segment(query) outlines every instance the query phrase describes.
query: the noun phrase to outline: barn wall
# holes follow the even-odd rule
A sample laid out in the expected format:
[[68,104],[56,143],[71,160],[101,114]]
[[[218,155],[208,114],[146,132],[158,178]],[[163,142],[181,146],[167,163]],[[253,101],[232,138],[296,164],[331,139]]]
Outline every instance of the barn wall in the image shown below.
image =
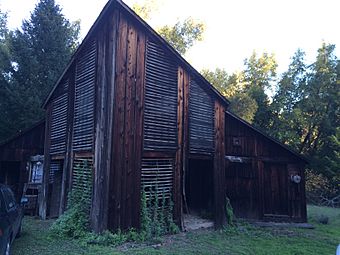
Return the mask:
[[[29,160],[30,156],[38,155],[42,155],[44,151],[44,141],[45,125],[45,121],[41,121],[41,122],[35,125],[31,128],[23,132],[15,137],[0,145],[0,172],[3,179],[0,177],[0,182],[10,185],[15,193],[17,199],[21,199],[24,183],[28,182],[28,173],[26,170],[26,162]],[[12,166],[9,170],[8,168],[10,164]],[[6,177],[11,176],[11,179]],[[7,179],[7,183],[4,179]]]
[[[243,218],[304,221],[306,218],[305,199],[304,182],[304,162],[291,152],[275,143],[260,133],[254,130],[236,118],[226,113],[226,143],[225,147],[227,159],[226,160],[226,194],[230,199],[236,215]],[[299,174],[303,179],[300,184],[293,183],[290,179],[291,175]]]
[[[193,154],[213,155],[214,151],[215,142],[214,131],[214,120],[215,116],[214,105],[215,101],[203,88],[203,84],[196,78],[190,79],[189,100],[189,152]],[[217,118],[220,116],[216,116]]]
[[113,115],[113,137],[112,142],[113,146],[110,179],[109,216],[108,223],[110,229],[126,229],[130,227],[139,227],[140,221],[140,188],[143,129],[144,95],[144,74],[145,52],[145,45],[146,39],[144,34],[136,24],[126,17],[124,13],[119,12],[117,19],[116,34],[117,42],[115,64],[115,83]]
[[[73,160],[76,158],[88,157],[89,152],[93,161],[94,135],[95,107],[95,91],[97,48],[95,38],[90,39],[85,43],[57,86],[50,98],[46,106],[46,127],[45,140],[43,189],[40,206],[39,213],[42,218],[49,216],[58,216],[65,210],[67,201],[67,194],[72,187],[73,169]],[[56,168],[50,168],[56,164],[60,165],[60,180],[50,179],[50,175],[53,175]]]

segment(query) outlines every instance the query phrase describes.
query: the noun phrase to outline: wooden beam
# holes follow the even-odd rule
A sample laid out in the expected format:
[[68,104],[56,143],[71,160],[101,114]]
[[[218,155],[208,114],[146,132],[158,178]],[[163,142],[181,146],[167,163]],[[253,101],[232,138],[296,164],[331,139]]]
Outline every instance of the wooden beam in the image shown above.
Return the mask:
[[177,108],[177,127],[178,149],[176,153],[175,162],[175,169],[173,177],[173,189],[174,211],[174,218],[178,226],[183,230],[182,207],[182,203],[181,180],[181,174],[183,166],[183,118],[184,110],[183,112],[184,106],[184,71],[180,66],[178,69],[178,85]]
[[226,194],[225,183],[225,113],[224,115],[225,110],[224,106],[220,102],[216,100],[215,103],[215,121],[214,125],[215,131],[215,142],[214,165],[214,185],[215,219],[215,228],[219,228],[226,224],[225,198]]
[[45,134],[45,138],[44,157],[43,176],[42,187],[41,192],[38,197],[39,205],[39,216],[44,220],[46,219],[47,215],[48,189],[49,181],[50,159],[50,136],[51,124],[51,103],[47,108],[46,115]]

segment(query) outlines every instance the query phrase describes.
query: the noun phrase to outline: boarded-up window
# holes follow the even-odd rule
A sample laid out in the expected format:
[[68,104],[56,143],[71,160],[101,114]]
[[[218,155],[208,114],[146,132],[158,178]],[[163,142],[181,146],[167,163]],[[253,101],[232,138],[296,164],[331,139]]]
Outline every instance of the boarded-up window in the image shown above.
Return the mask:
[[173,159],[148,159],[144,158],[142,161],[141,181],[141,185],[145,192],[146,198],[148,200],[156,194],[160,202],[164,198],[168,199],[172,198],[171,197],[173,186],[173,172],[174,166]]
[[53,99],[52,103],[51,124],[51,130],[50,139],[51,143],[50,148],[50,155],[65,153],[66,149],[67,126],[68,104],[68,92],[67,94],[68,86],[68,79],[59,84],[60,90],[62,92],[60,96]]
[[177,66],[173,59],[159,46],[155,43],[149,41],[147,44],[146,67],[145,109],[144,118],[144,149],[151,150],[169,150],[177,149]]
[[73,162],[72,181],[72,188],[73,190],[77,190],[82,192],[82,197],[86,197],[88,202],[92,201],[91,200],[92,194],[92,178],[93,160],[92,156],[76,156]]
[[194,80],[190,80],[189,109],[189,139],[190,153],[212,154],[214,150],[214,102],[210,95]]
[[95,41],[91,41],[79,54],[76,64],[75,87],[74,117],[74,119],[73,150],[92,150],[93,146],[94,120],[95,91],[96,51],[96,45]]

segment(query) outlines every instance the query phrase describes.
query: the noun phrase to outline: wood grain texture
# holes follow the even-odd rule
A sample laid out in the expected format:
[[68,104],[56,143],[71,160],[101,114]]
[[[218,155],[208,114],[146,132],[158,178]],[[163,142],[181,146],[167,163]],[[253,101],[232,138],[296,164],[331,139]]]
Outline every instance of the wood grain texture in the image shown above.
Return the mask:
[[143,131],[144,91],[145,36],[137,28],[134,24],[127,20],[120,13],[117,32],[116,74],[115,90],[113,141],[114,150],[112,156],[113,160],[112,165],[112,174],[110,180],[109,217],[109,228],[115,230],[119,228],[126,229],[133,227],[138,228],[140,223],[139,215],[140,213],[140,172],[143,141]]
[[[290,151],[274,142],[267,137],[251,128],[226,112],[226,131],[225,129],[226,141],[225,148],[227,156],[250,159],[252,168],[247,168],[245,163],[228,163],[226,167],[226,175],[227,195],[230,199],[232,205],[235,209],[236,216],[241,217],[268,220],[282,220],[299,222],[306,221],[306,200],[304,190],[304,162],[298,157]],[[254,174],[254,178],[234,174],[235,168],[236,164],[238,170],[247,171]],[[293,173],[301,175],[303,181],[299,184],[295,184],[291,182],[290,177]],[[245,194],[243,190],[249,190]]]
[[183,117],[184,111],[184,71],[180,66],[178,69],[178,94],[177,98],[178,102],[177,115],[177,128],[178,148],[176,152],[175,167],[173,177],[173,190],[174,212],[174,218],[178,226],[183,230],[183,226],[182,211],[183,211],[182,200],[181,180],[183,165],[184,142],[183,137],[184,130],[183,126],[184,116]]
[[225,109],[223,105],[219,101],[215,101],[215,121],[214,125],[215,133],[215,142],[214,165],[214,184],[215,218],[215,228],[219,228],[226,224],[225,199],[225,138]]

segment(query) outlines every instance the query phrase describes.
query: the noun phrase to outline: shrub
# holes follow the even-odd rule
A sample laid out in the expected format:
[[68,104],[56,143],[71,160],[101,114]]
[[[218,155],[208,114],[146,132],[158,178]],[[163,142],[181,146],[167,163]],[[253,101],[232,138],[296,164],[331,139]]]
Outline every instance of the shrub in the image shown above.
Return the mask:
[[234,220],[235,218],[232,206],[231,205],[230,200],[227,196],[226,198],[226,217],[227,223],[228,225],[233,226],[234,224]]
[[322,224],[327,225],[329,222],[329,217],[325,215],[322,215],[318,216],[318,217],[317,221]]

